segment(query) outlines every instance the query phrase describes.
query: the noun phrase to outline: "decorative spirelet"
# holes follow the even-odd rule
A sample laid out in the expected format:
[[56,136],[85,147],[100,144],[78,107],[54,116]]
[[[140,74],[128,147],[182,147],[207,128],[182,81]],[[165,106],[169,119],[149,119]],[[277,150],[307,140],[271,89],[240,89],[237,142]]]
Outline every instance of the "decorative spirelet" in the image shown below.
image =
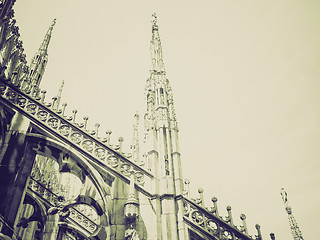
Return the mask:
[[153,13],[152,16],[152,21],[151,21],[153,26],[156,26],[157,24],[157,17],[156,13]]

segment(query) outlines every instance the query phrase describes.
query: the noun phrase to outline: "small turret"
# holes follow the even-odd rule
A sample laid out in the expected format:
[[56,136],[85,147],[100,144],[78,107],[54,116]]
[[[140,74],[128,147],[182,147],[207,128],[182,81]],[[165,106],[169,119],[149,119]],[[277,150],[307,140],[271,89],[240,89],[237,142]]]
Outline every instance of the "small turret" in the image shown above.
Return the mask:
[[128,198],[125,204],[124,205],[124,215],[125,219],[129,222],[129,226],[130,225],[134,223],[134,225],[139,215],[139,203],[135,196],[134,179],[134,173],[131,173],[130,177],[129,194]]
[[150,47],[152,59],[152,69],[155,71],[163,72],[165,71],[162,54],[162,50],[160,38],[158,28],[159,30],[157,23],[157,17],[155,13],[153,13],[152,18],[153,16],[152,23],[152,38]]

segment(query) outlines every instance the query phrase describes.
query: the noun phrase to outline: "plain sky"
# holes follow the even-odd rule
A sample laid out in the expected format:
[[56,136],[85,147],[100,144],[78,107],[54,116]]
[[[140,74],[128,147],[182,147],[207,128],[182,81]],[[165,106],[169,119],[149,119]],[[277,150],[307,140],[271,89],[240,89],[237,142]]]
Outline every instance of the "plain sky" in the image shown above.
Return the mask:
[[111,129],[114,143],[123,135],[128,151],[131,144],[133,116],[137,109],[142,117],[145,109],[144,89],[151,65],[149,46],[151,38],[151,14],[157,12],[167,77],[172,87],[180,132],[180,142],[184,177],[190,180],[191,196],[198,197],[197,189],[202,186],[205,196],[205,205],[211,206],[211,197],[217,196],[220,214],[227,217],[226,206],[231,205],[235,224],[240,225],[239,215],[245,212],[250,235],[256,234],[254,224],[260,223],[264,239],[270,239],[269,234],[274,231],[277,239],[292,239],[287,217],[280,194],[281,187],[285,187],[291,207],[305,239],[314,239],[318,229],[320,186],[320,80],[320,0],[249,0],[151,1],[147,0],[125,1],[18,0],[15,4],[15,15],[29,64],[53,19],[57,18],[49,48],[49,62],[40,88],[48,90],[48,100],[57,93],[61,82],[65,80],[62,102],[68,102],[68,114],[74,109],[78,110],[78,120],[87,115],[92,128],[97,121],[101,124],[101,137],[106,129]]

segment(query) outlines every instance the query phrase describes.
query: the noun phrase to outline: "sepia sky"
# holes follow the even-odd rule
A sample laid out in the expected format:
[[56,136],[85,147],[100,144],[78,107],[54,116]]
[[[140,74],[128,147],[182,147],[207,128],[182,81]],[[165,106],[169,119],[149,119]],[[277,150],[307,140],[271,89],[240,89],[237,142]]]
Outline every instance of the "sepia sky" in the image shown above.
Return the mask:
[[138,0],[134,1],[78,0],[17,0],[15,4],[15,15],[29,64],[53,19],[57,18],[49,48],[49,61],[40,87],[48,91],[48,100],[57,93],[62,81],[65,81],[62,102],[67,102],[69,115],[74,108],[78,110],[78,120],[87,115],[92,128],[97,121],[101,124],[100,131],[102,137],[105,130],[111,129],[114,143],[123,135],[128,151],[132,136],[133,115],[138,110],[142,119],[145,107],[144,89],[151,65],[149,48],[151,37],[151,14],[157,12],[165,66],[168,78],[172,87],[180,132],[179,133],[184,177],[191,181],[191,196],[198,197],[197,189],[202,186],[205,196],[205,205],[211,206],[211,197],[217,196],[220,215],[227,216],[226,205],[231,205],[235,225],[241,224],[240,214],[245,212],[250,235],[256,234],[255,224],[259,222],[264,239],[270,239],[269,234],[274,231],[277,239],[293,239],[280,193],[281,188],[285,187],[291,207],[305,239],[314,239],[318,229],[320,186],[320,66],[320,0],[232,0],[168,1]]

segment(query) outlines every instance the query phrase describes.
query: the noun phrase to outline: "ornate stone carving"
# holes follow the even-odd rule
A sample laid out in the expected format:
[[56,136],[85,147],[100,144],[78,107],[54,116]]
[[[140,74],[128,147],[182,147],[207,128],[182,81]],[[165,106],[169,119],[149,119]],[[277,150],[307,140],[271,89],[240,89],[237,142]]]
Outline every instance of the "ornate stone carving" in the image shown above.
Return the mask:
[[[229,239],[240,240],[252,240],[252,238],[247,235],[243,234],[239,229],[229,223],[228,220],[224,220],[219,216],[215,214],[215,211],[211,212],[207,209],[200,205],[184,197],[183,199],[184,213],[184,220],[188,222],[189,224],[193,224],[199,228],[209,236],[213,236],[219,239],[227,240]],[[216,202],[216,198],[214,198],[214,202]]]
[[[52,206],[48,210],[48,214],[52,215],[59,214],[60,217],[67,219],[71,219],[71,220],[91,233],[94,233],[97,229],[100,222],[98,219],[99,217],[94,210],[90,212],[89,210],[81,211],[81,206],[77,205],[73,207],[70,205],[70,201],[64,201],[64,197],[59,196],[51,191],[45,187],[40,183],[31,177],[28,185],[29,189],[37,193],[41,197],[46,200]],[[58,186],[56,189],[58,188],[58,192],[63,194],[63,189],[60,185],[60,190]],[[41,177],[34,174],[39,180]]]
[[35,120],[40,120],[41,124],[42,124],[69,141],[76,144],[81,149],[97,160],[102,167],[108,167],[121,176],[129,178],[128,171],[135,175],[135,180],[137,184],[146,186],[145,185],[147,179],[148,183],[151,187],[151,179],[153,178],[152,174],[129,160],[123,155],[116,153],[115,150],[110,148],[108,140],[106,145],[102,142],[100,142],[98,136],[92,137],[85,128],[88,120],[87,117],[83,126],[84,132],[80,128],[80,124],[65,119],[61,110],[60,114],[55,111],[52,104],[46,104],[42,96],[40,99],[28,92],[24,95],[22,86],[20,86],[22,92],[17,91],[16,88],[12,88],[7,82],[3,82],[0,86],[0,93],[1,97],[9,101],[19,109],[29,114],[30,119],[34,116]]
[[137,232],[133,227],[131,224],[130,228],[125,231],[125,239],[128,240],[139,240],[139,238]]

